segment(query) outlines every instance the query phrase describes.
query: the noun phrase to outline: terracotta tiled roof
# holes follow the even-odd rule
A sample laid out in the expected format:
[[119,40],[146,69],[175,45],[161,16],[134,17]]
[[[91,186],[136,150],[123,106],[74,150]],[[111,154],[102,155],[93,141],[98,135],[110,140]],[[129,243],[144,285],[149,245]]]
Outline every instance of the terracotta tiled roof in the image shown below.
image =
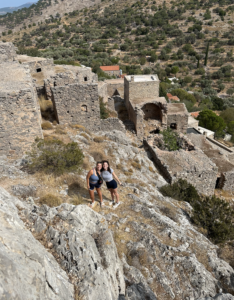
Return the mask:
[[119,66],[100,66],[100,69],[104,71],[119,71]]
[[193,112],[189,114],[193,117],[196,118],[198,117],[200,112]]
[[173,94],[168,93],[167,94],[168,99],[176,101],[180,101],[180,99],[176,96],[171,95]]

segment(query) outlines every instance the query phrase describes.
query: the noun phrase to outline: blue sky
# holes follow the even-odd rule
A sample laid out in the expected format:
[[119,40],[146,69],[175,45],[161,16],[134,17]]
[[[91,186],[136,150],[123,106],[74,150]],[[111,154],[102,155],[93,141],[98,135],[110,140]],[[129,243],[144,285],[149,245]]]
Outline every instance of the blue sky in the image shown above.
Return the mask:
[[36,2],[36,0],[0,0],[0,8],[7,7],[12,7],[12,6],[16,7],[29,2]]

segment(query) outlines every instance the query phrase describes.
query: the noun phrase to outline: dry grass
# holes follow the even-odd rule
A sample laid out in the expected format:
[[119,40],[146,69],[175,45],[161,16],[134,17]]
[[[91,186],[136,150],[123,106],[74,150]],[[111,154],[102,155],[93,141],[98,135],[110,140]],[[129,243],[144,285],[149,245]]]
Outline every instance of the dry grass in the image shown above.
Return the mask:
[[99,143],[101,143],[105,141],[105,137],[101,136],[96,136],[98,137],[94,137],[93,141],[94,139],[94,142]]
[[97,161],[101,161],[106,159],[106,157],[103,152],[102,152],[98,150],[90,152],[90,155],[93,156],[94,159],[97,163]]
[[48,100],[44,97],[46,96],[41,95],[39,98],[39,103],[41,111],[42,112],[53,111],[53,102],[50,100]]
[[78,195],[74,195],[71,197],[71,201],[70,202],[74,205],[79,205],[84,204],[84,201],[81,195],[79,193]]
[[88,158],[86,156],[83,161],[83,163],[82,168],[86,170],[90,170],[92,167],[89,162]]
[[83,131],[80,135],[82,136],[89,141],[90,139],[88,135],[84,132]]
[[132,146],[134,147],[138,147],[138,145],[136,143],[132,142]]
[[165,207],[161,207],[160,210],[162,213],[171,219],[175,222],[178,222],[178,217],[176,211],[176,209],[171,208],[173,207],[169,207],[163,206]]
[[140,163],[136,161],[132,161],[131,164],[135,169],[141,170],[141,164]]
[[48,121],[44,121],[41,125],[41,128],[44,130],[49,130],[53,129],[53,128],[52,124]]
[[47,194],[43,195],[45,196],[40,197],[39,201],[38,201],[41,205],[45,204],[50,207],[55,207],[59,206],[62,202],[62,199],[59,197],[53,194],[49,194],[51,193]]
[[70,127],[73,129],[79,129],[77,130],[85,132],[90,135],[91,135],[91,132],[82,125],[76,124],[70,124]]
[[59,134],[59,135],[63,134],[61,135],[66,134],[66,131],[64,130],[65,128],[65,126],[61,125],[57,125],[55,130],[55,134]]
[[156,172],[154,170],[150,165],[149,167],[149,171],[152,172]]

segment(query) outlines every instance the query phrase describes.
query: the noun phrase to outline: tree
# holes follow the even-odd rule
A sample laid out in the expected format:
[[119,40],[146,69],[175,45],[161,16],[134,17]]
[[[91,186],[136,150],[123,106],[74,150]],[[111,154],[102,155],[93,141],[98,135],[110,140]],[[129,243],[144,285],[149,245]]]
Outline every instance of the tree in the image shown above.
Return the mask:
[[222,112],[221,111],[220,117],[224,120],[226,124],[228,124],[233,121],[234,121],[234,108],[229,108],[227,109]]
[[223,131],[226,127],[226,125],[224,121],[221,117],[216,115],[213,111],[209,110],[204,110],[199,114],[198,118],[199,122],[199,126],[200,126],[213,131],[217,134],[215,135],[222,135],[223,133]]
[[205,59],[204,64],[206,67],[208,58],[209,48],[209,41],[206,48],[206,49]]
[[229,88],[227,91],[228,96],[229,95],[233,95],[234,92],[234,88]]
[[224,102],[222,98],[217,97],[213,96],[215,97],[211,97],[213,98],[211,99],[213,104],[213,109],[216,110],[221,110],[221,112],[224,108]]
[[179,67],[177,66],[173,66],[171,69],[171,73],[174,74],[175,74],[175,77],[176,75],[179,71]]

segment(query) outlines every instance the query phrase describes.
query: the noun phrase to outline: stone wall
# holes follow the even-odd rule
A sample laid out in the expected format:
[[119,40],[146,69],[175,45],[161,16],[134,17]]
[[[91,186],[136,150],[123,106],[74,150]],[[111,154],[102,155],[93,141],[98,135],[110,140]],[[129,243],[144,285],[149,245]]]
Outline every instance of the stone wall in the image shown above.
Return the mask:
[[118,79],[106,80],[105,82],[107,85],[107,95],[110,97],[114,96],[112,95],[117,95],[119,94],[123,99],[124,97],[124,79],[120,78],[122,79]]
[[62,124],[69,123],[78,124],[82,125],[91,130],[95,130],[100,124],[100,113],[98,91],[98,84],[87,84],[85,85],[76,83],[64,86],[54,87],[52,89],[52,98],[57,118],[58,123]]
[[30,72],[32,75],[37,73],[41,73],[42,72],[46,70],[44,69],[48,69],[53,67],[54,63],[53,59],[48,59],[38,58],[38,60],[26,62],[22,62],[22,64],[28,65],[29,67]]
[[98,91],[99,97],[102,97],[103,98],[103,102],[106,103],[108,102],[108,98],[107,87],[107,83],[103,82],[104,81],[99,81],[98,84]]
[[172,184],[181,178],[186,180],[190,183],[197,189],[199,193],[209,196],[213,195],[216,184],[217,176],[218,172],[218,168],[200,149],[196,149],[196,147],[194,151],[188,151],[182,150],[171,152],[167,151],[163,151],[159,149],[153,145],[154,139],[150,139],[148,140],[144,140],[145,147],[149,150],[157,167],[168,182]]
[[223,191],[234,192],[234,170],[231,171],[222,173],[221,176],[219,183],[218,188],[225,190]]
[[6,155],[10,157],[15,157],[21,155],[26,151],[30,150],[31,145],[37,137],[43,138],[41,127],[41,117],[39,107],[36,96],[35,90],[32,83],[32,79],[27,68],[22,66],[16,62],[12,63],[4,63],[0,65],[0,109],[1,113],[0,124],[0,155]]
[[110,118],[106,119],[102,119],[101,121],[100,130],[103,131],[111,131],[116,130],[121,131],[125,133],[126,131],[125,127],[122,121],[121,121],[117,118]]
[[[159,80],[144,81],[140,81],[128,80],[125,76],[124,81],[124,98],[133,101],[136,99],[141,99],[142,97],[142,103],[146,98],[154,99],[159,97]],[[130,77],[134,78],[134,75]],[[156,76],[157,78],[157,75],[153,75]]]
[[7,42],[6,43],[0,42],[0,63],[10,61],[8,62],[15,61],[17,56],[16,52],[17,48],[11,43]]

